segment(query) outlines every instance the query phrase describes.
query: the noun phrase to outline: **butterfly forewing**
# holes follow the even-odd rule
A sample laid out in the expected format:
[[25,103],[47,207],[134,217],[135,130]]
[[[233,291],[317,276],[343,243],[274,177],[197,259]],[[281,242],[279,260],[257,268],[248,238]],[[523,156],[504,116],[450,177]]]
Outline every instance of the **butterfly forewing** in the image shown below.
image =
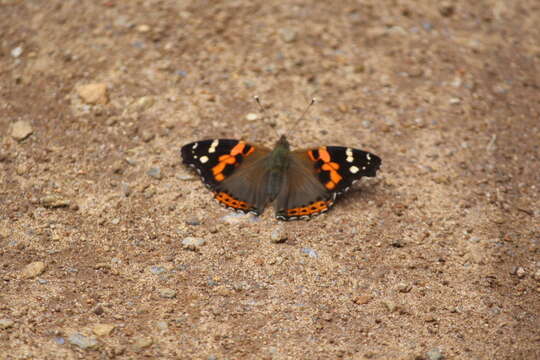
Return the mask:
[[333,193],[339,194],[348,190],[351,185],[362,177],[374,177],[381,164],[381,159],[377,156],[371,153],[361,150],[346,147],[334,146],[326,146],[313,149],[306,150],[307,155],[312,162],[317,174],[318,179],[325,187],[329,191]]
[[258,194],[257,190],[259,182],[264,181],[263,172],[253,168],[253,164],[260,162],[271,150],[233,139],[211,139],[191,143],[182,147],[181,152],[184,163],[193,167],[197,170],[206,186],[212,190],[217,201],[223,205],[241,211],[259,213],[258,206],[263,201],[252,194]]

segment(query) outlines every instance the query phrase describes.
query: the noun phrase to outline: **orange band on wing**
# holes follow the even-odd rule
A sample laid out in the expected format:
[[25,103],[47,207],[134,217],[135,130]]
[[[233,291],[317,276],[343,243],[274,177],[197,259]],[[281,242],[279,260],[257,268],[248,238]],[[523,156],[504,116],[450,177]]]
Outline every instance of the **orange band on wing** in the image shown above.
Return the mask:
[[215,176],[222,173],[222,172],[225,168],[227,164],[225,161],[222,161],[212,168],[212,172],[214,176]]
[[243,152],[246,145],[245,143],[241,141],[231,149],[230,154],[230,155],[235,156],[242,153]]
[[250,209],[250,207],[248,203],[243,201],[238,200],[234,198],[228,194],[224,192],[220,192],[218,193],[214,193],[215,197],[216,200],[225,205],[229,207],[242,210],[246,210]]
[[333,190],[336,186],[336,183],[332,181],[328,181],[324,186],[329,190]]
[[227,166],[228,165],[234,165],[238,163],[236,156],[239,155],[248,156],[254,151],[254,147],[250,145],[248,152],[244,154],[244,151],[247,145],[246,143],[241,141],[231,149],[230,153],[222,155],[218,158],[219,163],[212,168],[212,172],[216,181],[220,181],[224,180],[224,176],[222,173]]
[[319,150],[319,156],[322,161],[326,163],[330,162],[331,161],[331,157],[326,147],[321,147],[317,150]]
[[331,156],[326,147],[321,147],[317,149],[318,153],[318,157],[316,159],[312,151],[308,151],[308,156],[311,160],[315,162],[321,160],[323,163],[319,170],[330,172],[329,173],[330,180],[323,185],[329,190],[334,190],[338,184],[343,178],[338,171],[341,166],[337,163],[331,161]]
[[287,210],[287,217],[304,216],[308,216],[328,210],[329,206],[331,205],[331,201],[318,201],[305,207],[302,207],[290,209]]

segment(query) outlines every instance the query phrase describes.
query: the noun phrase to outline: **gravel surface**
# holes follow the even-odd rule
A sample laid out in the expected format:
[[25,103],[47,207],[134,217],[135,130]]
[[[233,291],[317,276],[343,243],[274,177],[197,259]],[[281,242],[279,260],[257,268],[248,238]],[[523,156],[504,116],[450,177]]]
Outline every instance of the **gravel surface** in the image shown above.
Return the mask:
[[[467,1],[267,1],[181,2],[156,0],[130,1],[0,1],[0,359],[111,359],[540,359],[540,230],[539,226],[540,142],[540,8],[536,0],[475,2]],[[220,207],[194,173],[180,164],[180,146],[199,139],[226,137],[272,146],[284,132],[294,149],[325,145],[343,145],[372,151],[384,160],[377,178],[362,180],[328,213],[308,221],[277,222],[270,206],[261,217],[233,213]],[[318,100],[303,117],[302,113],[313,97]],[[252,98],[258,95],[263,109]]]

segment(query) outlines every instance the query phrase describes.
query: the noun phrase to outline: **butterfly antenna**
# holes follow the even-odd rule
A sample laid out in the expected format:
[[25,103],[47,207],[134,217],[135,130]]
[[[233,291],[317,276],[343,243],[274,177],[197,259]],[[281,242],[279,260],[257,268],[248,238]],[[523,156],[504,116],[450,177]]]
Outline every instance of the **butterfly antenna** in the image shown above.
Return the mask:
[[[258,95],[256,95],[255,94],[254,99],[257,103],[260,109],[261,113],[263,117],[266,117],[266,111]],[[273,125],[272,127],[274,127]]]
[[315,98],[312,98],[310,102],[309,102],[304,110],[298,118],[293,124],[291,129],[289,129],[289,132],[292,133],[295,131],[298,126],[299,123],[303,120],[305,116],[308,112],[311,107],[311,106],[315,104],[316,100]]
[[306,107],[298,119],[297,118],[297,123],[298,123],[302,120],[307,113],[311,106],[315,104],[316,100],[317,99],[313,98],[311,100]]
[[260,109],[262,114],[265,115],[265,111],[264,107],[263,107],[259,97],[258,95],[255,95],[254,98],[258,105]]

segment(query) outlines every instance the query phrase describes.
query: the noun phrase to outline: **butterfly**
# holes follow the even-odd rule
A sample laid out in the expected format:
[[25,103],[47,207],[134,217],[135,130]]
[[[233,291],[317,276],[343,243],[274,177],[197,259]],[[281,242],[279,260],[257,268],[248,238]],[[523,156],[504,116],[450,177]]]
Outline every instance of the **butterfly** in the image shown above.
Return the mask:
[[374,177],[381,164],[381,159],[373,153],[347,147],[333,146],[323,146],[316,148],[291,151],[289,143],[283,134],[272,149],[238,140],[228,139],[211,139],[189,143],[181,148],[183,163],[196,169],[205,185],[212,191],[216,200],[224,206],[238,211],[260,215],[268,203],[275,201],[275,213],[278,220],[308,219],[313,216],[326,212],[333,206],[337,196],[345,192],[361,177]]

